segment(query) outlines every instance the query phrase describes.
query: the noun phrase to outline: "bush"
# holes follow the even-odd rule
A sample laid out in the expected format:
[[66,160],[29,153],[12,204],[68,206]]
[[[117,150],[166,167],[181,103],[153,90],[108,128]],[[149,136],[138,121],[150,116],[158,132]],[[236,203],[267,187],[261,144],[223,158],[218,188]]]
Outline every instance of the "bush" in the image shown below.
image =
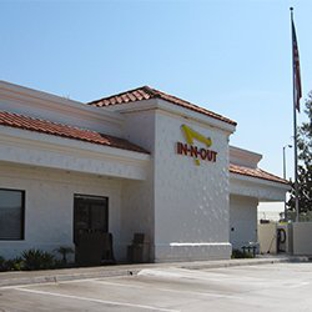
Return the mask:
[[67,259],[68,254],[73,254],[74,252],[74,251],[71,247],[65,246],[61,246],[54,251],[58,252],[62,257],[62,258],[61,262],[62,266],[66,266],[68,262],[68,257]]
[[0,272],[9,271],[18,271],[22,270],[24,266],[24,262],[22,258],[21,257],[17,257],[13,259],[6,260],[2,257],[0,255]]
[[19,271],[23,270],[24,266],[24,262],[22,258],[20,257],[15,257],[17,258],[7,260],[6,262],[7,270],[10,271]]
[[24,264],[24,269],[27,270],[33,270],[48,269],[55,268],[56,261],[53,255],[47,252],[39,250],[33,249],[29,249],[31,250],[27,250],[22,253],[22,257]]
[[73,248],[61,246],[56,251],[62,255],[62,259],[58,260],[54,255],[48,252],[36,249],[31,249],[23,251],[20,257],[16,257],[8,260],[1,256],[0,257],[0,272],[10,271],[33,270],[38,270],[51,269],[72,267],[73,265],[72,263],[68,263],[68,259],[67,258],[68,254],[74,253]]
[[254,258],[253,254],[250,252],[243,251],[238,249],[234,249],[232,252],[232,254],[231,258],[233,259],[250,258]]
[[5,257],[4,259],[1,255],[0,257],[0,272],[7,271],[6,266],[6,262]]

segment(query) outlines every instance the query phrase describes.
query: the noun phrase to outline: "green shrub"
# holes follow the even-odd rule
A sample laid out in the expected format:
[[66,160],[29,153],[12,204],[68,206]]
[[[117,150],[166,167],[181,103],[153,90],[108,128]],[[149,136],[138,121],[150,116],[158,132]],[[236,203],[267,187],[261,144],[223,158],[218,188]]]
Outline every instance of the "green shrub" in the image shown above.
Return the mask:
[[6,261],[4,257],[0,256],[0,272],[7,271],[6,266]]
[[234,249],[232,252],[232,254],[231,258],[233,259],[250,258],[254,258],[253,254],[250,252],[243,251],[238,249]]
[[6,261],[6,265],[7,271],[19,271],[23,270],[24,266],[24,260],[20,257],[15,257],[17,258],[10,259]]
[[56,259],[53,254],[48,252],[36,249],[32,249],[26,250],[22,252],[20,257],[16,257],[8,260],[1,256],[0,257],[0,272],[10,271],[33,270],[53,269],[58,268],[63,268],[72,267],[73,264],[68,263],[67,255],[75,252],[71,247],[62,246],[55,250],[62,255],[62,259]]
[[24,266],[24,262],[22,258],[21,257],[17,257],[12,259],[7,260],[4,258],[0,256],[0,272],[9,271],[18,271],[22,270]]
[[70,254],[74,253],[74,251],[71,247],[65,246],[61,246],[54,251],[58,252],[62,257],[62,259],[61,264],[66,266],[68,262],[67,255]]
[[56,263],[55,259],[53,255],[47,252],[35,249],[29,249],[31,250],[27,250],[22,253],[22,258],[24,262],[24,269],[27,270],[32,270],[49,269],[54,268]]

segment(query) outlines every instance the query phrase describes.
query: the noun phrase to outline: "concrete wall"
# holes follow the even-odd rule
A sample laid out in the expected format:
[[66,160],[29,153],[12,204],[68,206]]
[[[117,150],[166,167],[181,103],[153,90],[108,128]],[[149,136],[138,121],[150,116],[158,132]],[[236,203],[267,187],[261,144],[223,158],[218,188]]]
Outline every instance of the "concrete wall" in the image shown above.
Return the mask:
[[272,223],[264,224],[259,224],[258,227],[258,240],[260,244],[260,253],[266,254],[268,253],[272,254],[276,254],[277,252],[277,223],[273,222]]
[[293,251],[294,255],[312,255],[312,222],[297,222],[293,223]]
[[18,255],[21,251],[31,248],[39,248],[45,250],[51,251],[61,246],[73,246],[73,204],[74,194],[82,194],[109,197],[109,231],[113,233],[114,249],[117,260],[125,253],[121,244],[122,230],[120,226],[121,202],[121,180],[115,179],[109,179],[92,175],[75,174],[70,172],[43,169],[31,167],[17,166],[13,166],[6,163],[0,163],[0,188],[7,188],[12,189],[25,190],[25,239],[20,241],[0,241],[0,255],[9,258]]
[[[156,115],[156,141],[154,158],[155,164],[155,261],[174,261],[214,259],[229,258],[231,253],[231,247],[229,243],[229,195],[228,150],[228,133],[191,120],[187,120],[181,117],[160,111]],[[180,127],[184,124],[203,135],[212,138],[213,144],[210,149],[218,152],[216,162],[201,161],[200,165],[196,167],[193,157],[178,155],[176,151],[177,141],[186,142]],[[204,144],[195,141],[195,145],[200,146]]]
[[243,246],[248,246],[249,242],[257,242],[257,210],[258,202],[257,198],[239,196],[231,195],[230,198],[230,241],[234,249],[239,249]]

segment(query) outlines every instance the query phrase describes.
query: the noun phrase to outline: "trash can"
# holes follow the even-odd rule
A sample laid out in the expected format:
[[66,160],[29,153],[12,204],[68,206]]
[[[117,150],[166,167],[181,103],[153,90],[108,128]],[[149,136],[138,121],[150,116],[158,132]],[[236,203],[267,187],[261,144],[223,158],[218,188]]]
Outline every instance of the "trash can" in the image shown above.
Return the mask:
[[146,237],[145,234],[141,233],[135,233],[133,239],[132,244],[128,246],[128,261],[131,263],[144,263],[149,262],[149,246],[150,246],[149,242]]

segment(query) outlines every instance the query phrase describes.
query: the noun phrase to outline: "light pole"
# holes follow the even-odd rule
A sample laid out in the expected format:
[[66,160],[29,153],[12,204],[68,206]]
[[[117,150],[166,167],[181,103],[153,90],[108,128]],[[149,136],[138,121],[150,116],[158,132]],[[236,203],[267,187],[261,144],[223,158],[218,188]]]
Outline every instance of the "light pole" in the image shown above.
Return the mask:
[[[283,146],[283,177],[285,181],[286,179],[286,148],[289,147],[287,148],[292,148],[292,145],[288,144],[288,145]],[[287,212],[286,199],[285,197],[284,204],[284,217],[287,222]]]

